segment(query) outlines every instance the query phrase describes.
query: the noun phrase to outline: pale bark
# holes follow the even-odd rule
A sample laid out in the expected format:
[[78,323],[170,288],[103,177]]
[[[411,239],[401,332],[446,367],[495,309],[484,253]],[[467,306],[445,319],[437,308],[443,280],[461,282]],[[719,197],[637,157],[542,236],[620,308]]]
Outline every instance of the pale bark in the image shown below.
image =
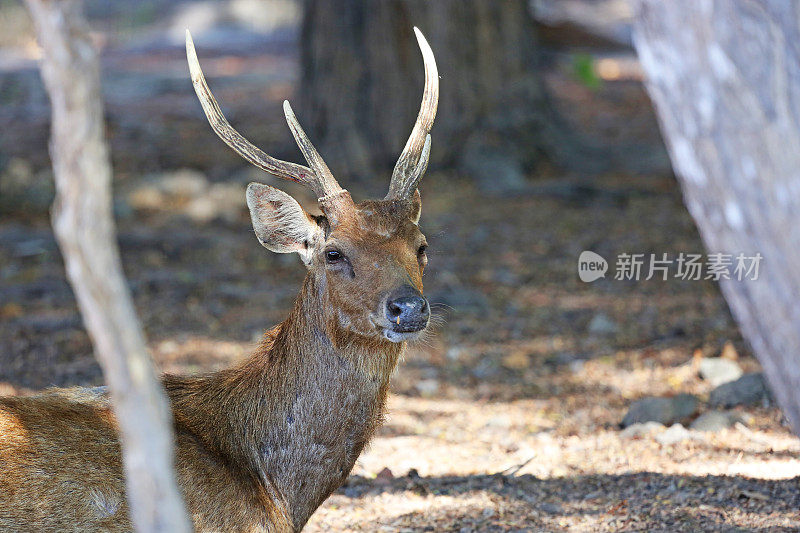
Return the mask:
[[173,438],[170,413],[161,384],[157,379],[121,268],[112,215],[111,168],[104,132],[98,60],[81,13],[81,3],[76,0],[26,0],[33,18],[42,52],[41,71],[52,105],[51,157],[53,163],[57,194],[53,210],[53,226],[65,261],[66,271],[109,387],[121,434],[129,503],[134,524],[139,532],[190,532],[188,517],[176,482],[173,464]]
[[750,1],[643,0],[637,3],[634,43],[648,78],[647,87],[656,106],[664,136],[689,209],[710,252],[762,254],[763,260],[758,281],[723,280],[720,285],[732,312],[761,363],[777,401],[795,432],[800,434],[800,218],[800,19],[797,3],[780,0],[756,2]]

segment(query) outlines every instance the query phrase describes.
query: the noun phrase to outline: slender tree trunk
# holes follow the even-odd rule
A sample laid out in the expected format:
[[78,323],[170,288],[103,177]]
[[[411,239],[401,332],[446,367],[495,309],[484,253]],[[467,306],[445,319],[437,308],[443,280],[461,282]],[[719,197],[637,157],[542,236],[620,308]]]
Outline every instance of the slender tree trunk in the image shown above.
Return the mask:
[[756,2],[722,0],[699,2],[692,0],[645,0],[638,2],[634,43],[648,78],[647,87],[656,106],[664,136],[689,209],[710,252],[762,254],[763,260],[758,281],[723,280],[720,285],[733,313],[763,367],[774,394],[795,432],[800,435],[800,216],[800,40],[797,4],[780,0]]
[[[439,109],[434,129],[432,163],[454,165],[478,180],[515,187],[542,157],[575,169],[588,160],[578,150],[575,136],[550,105],[540,74],[535,24],[529,12],[527,0],[306,0],[301,41],[302,54],[301,119],[335,171],[344,182],[349,177],[361,178],[366,185],[376,182],[374,172],[389,173],[404,145],[418,112],[423,80],[422,62],[412,28],[417,25],[427,38],[435,54],[441,79]],[[604,160],[591,160],[594,168]]]
[[104,133],[98,62],[78,0],[26,0],[35,24],[38,40],[43,50],[41,71],[52,105],[52,133],[50,151],[54,169],[57,195],[53,210],[53,225],[64,259],[67,273],[107,381],[121,433],[130,509],[137,530],[143,532],[190,532],[188,517],[176,481],[173,466],[173,439],[170,413],[162,387],[157,380],[122,272],[116,241],[111,205],[111,168]]

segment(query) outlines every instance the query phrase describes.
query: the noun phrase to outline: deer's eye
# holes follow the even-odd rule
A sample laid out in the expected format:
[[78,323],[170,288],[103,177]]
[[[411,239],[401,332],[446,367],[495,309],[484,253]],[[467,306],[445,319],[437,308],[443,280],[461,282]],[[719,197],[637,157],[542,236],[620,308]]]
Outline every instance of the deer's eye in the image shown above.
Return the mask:
[[417,253],[420,257],[424,255],[425,255],[427,249],[427,245],[421,245],[418,250]]
[[342,260],[344,256],[340,251],[336,250],[327,250],[325,253],[326,261],[329,263],[336,263]]

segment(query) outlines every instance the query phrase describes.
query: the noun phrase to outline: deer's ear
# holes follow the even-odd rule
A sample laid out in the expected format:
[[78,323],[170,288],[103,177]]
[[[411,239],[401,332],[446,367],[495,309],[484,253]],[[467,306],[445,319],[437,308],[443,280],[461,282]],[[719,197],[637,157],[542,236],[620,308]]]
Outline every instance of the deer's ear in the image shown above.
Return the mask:
[[251,182],[248,186],[246,196],[252,222],[257,238],[262,245],[273,252],[282,253],[297,252],[305,264],[310,263],[315,241],[321,233],[321,229],[308,213],[301,207],[295,199],[282,191],[266,185]]
[[421,212],[421,196],[419,190],[415,189],[412,199],[411,204],[410,217],[412,221],[416,224],[418,223],[420,218]]

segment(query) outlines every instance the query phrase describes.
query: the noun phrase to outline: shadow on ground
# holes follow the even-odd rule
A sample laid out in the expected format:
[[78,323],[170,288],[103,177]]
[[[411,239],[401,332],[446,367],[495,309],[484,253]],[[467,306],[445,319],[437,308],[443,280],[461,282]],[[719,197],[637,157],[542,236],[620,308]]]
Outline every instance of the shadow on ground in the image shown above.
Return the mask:
[[[379,481],[353,477],[334,496],[334,504],[358,507],[360,501],[367,499],[386,502],[401,498],[419,509],[392,516],[384,516],[368,521],[355,521],[344,526],[367,530],[410,531],[620,531],[655,530],[645,526],[658,516],[658,525],[669,531],[795,531],[800,513],[800,479],[774,480],[758,480],[741,477],[667,475],[651,472],[619,475],[594,475],[546,479],[525,475],[517,477],[499,474],[492,475],[429,477],[408,476],[388,481]],[[770,528],[752,527],[747,516],[767,512],[777,519]],[[433,495],[442,503],[438,505],[430,503]],[[768,499],[778,503],[767,508]]]

